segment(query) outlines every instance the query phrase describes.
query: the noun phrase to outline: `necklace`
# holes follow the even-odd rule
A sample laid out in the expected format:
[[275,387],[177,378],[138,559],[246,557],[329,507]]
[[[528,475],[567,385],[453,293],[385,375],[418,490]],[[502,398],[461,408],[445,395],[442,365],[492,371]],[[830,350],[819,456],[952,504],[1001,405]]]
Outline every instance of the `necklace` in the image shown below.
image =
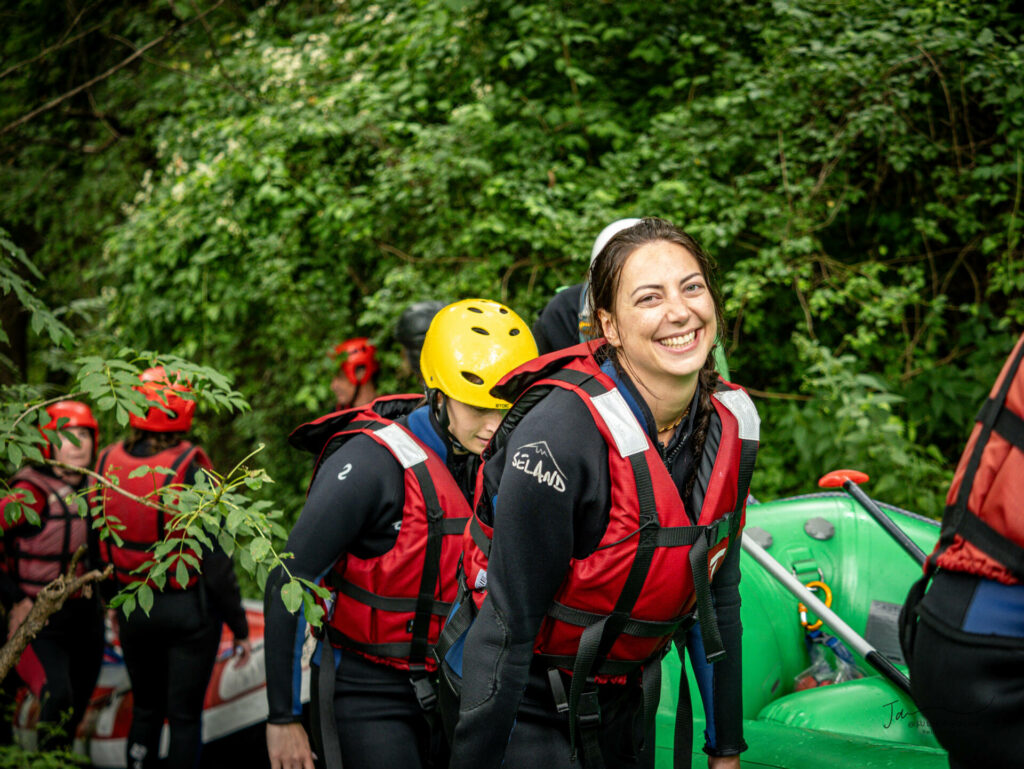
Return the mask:
[[687,407],[674,422],[667,426],[658,428],[658,432],[659,434],[670,431],[675,429],[689,413],[690,409],[690,406]]

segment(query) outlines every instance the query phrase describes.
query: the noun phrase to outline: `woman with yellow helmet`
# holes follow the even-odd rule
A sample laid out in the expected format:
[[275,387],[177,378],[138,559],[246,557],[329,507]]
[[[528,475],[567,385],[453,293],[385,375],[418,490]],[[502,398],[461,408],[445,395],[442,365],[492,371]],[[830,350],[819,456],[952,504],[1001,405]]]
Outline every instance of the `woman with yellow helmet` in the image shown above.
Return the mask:
[[[444,307],[432,320],[423,344],[420,366],[428,395],[384,396],[367,407],[327,415],[295,430],[290,443],[317,456],[305,505],[284,549],[295,557],[288,565],[293,576],[319,582],[332,592],[311,674],[318,752],[328,767],[343,763],[346,769],[387,766],[420,767],[444,765],[439,730],[434,724],[436,666],[430,653],[456,592],[456,570],[480,455],[510,404],[489,393],[502,376],[537,355],[530,328],[509,308],[490,300],[468,299]],[[286,577],[280,568],[269,576],[265,598],[268,711],[267,742],[272,769],[313,769],[312,751],[301,721],[299,678],[304,632],[304,619],[287,611],[280,596]]]

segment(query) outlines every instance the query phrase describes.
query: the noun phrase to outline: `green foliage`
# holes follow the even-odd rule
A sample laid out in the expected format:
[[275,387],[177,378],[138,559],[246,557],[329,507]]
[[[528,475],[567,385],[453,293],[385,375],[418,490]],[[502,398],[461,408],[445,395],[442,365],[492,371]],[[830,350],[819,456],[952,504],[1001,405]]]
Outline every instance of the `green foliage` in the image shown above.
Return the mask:
[[[382,350],[385,389],[406,388],[391,334],[397,314],[412,300],[483,295],[503,299],[530,320],[558,286],[580,280],[593,236],[609,221],[624,215],[662,214],[698,236],[719,259],[730,327],[724,337],[734,377],[753,390],[764,418],[758,497],[806,490],[830,465],[854,465],[874,476],[871,492],[900,506],[936,512],[973,415],[1024,321],[1024,261],[1020,257],[1024,130],[1022,19],[1008,0],[984,5],[790,0],[754,5],[738,2],[528,4],[509,0],[355,2],[341,4],[266,4],[249,13],[237,8],[212,20],[217,47],[185,31],[164,53],[163,67],[139,69],[132,84],[113,77],[97,93],[126,103],[123,119],[136,128],[130,149],[120,141],[109,171],[83,165],[75,200],[97,215],[65,223],[43,250],[47,267],[58,267],[72,242],[84,246],[82,291],[95,328],[79,338],[100,358],[105,344],[169,352],[231,374],[253,411],[232,417],[203,414],[197,423],[205,441],[233,458],[261,443],[277,484],[263,491],[290,521],[300,507],[308,463],[285,446],[285,434],[329,405],[330,346],[341,338],[368,333]],[[116,214],[85,193],[92,183],[124,206]],[[140,38],[166,20],[152,9],[137,16]],[[23,227],[29,208],[13,206]],[[40,168],[48,150],[35,145]]]

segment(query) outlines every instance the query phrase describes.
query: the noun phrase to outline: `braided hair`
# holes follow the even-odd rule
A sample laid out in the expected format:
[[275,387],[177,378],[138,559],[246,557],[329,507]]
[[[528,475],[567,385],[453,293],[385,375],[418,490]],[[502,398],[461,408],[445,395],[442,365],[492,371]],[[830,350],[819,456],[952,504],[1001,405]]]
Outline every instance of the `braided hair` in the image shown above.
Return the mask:
[[[612,312],[626,259],[642,246],[653,241],[664,241],[681,246],[693,256],[698,264],[714,303],[716,322],[719,336],[726,334],[715,261],[693,237],[665,220],[654,217],[645,217],[638,223],[617,233],[604,247],[591,264],[588,277],[589,284],[588,299],[590,316],[596,321],[590,327],[591,336],[595,338],[603,334],[598,309]],[[718,377],[713,355],[709,354],[698,374],[699,394],[692,445],[696,462],[694,469],[687,481],[683,499],[690,500],[697,477],[697,468],[703,452],[713,408],[711,398],[717,387]],[[603,359],[611,359],[620,374],[625,374],[619,363],[616,348],[606,344],[595,354]]]

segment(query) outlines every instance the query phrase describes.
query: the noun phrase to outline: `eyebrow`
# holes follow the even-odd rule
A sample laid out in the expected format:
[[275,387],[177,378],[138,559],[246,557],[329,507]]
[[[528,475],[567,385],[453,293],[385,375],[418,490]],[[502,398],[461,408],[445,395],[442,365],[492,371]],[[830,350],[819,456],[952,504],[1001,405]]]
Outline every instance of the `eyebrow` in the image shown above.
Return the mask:
[[[645,284],[637,287],[630,295],[631,297],[640,291],[650,289],[661,289],[663,284]],[[696,276],[702,276],[701,271],[696,271],[696,272],[689,274],[679,281],[682,285]]]

